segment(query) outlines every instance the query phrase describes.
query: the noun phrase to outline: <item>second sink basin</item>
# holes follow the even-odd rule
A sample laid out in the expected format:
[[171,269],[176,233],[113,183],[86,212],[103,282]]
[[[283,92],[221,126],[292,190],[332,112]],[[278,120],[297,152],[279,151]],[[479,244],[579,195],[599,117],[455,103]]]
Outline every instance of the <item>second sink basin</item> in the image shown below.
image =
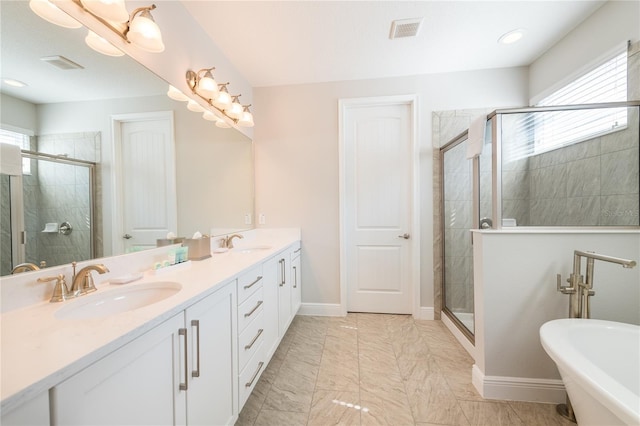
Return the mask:
[[180,291],[182,287],[180,283],[174,282],[166,281],[164,282],[154,282],[143,284],[137,284],[130,287],[123,287],[116,290],[107,290],[80,297],[79,299],[69,302],[56,311],[54,315],[59,319],[78,319],[101,318],[133,310],[156,303],[173,295]]

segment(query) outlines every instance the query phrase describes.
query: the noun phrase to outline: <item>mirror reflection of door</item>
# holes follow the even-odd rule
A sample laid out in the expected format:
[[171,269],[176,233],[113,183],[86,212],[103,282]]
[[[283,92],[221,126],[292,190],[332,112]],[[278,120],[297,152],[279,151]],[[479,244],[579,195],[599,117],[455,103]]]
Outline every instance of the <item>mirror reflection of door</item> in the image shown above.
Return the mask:
[[116,175],[118,194],[116,202],[122,206],[121,226],[114,227],[116,233],[113,240],[116,249],[119,244],[123,252],[135,251],[156,246],[156,239],[166,238],[168,232],[177,232],[177,212],[175,170],[175,152],[173,132],[173,117],[172,112],[124,115],[114,117],[116,156],[120,157],[116,164],[122,164]]

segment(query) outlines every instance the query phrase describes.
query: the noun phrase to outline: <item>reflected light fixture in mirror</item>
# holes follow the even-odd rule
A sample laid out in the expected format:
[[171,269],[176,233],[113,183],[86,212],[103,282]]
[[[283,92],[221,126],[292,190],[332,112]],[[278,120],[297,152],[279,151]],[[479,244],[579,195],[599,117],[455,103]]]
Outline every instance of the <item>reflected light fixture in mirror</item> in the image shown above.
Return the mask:
[[195,101],[190,99],[189,98],[187,105],[187,107],[190,111],[195,112],[204,112],[205,110],[205,108],[203,107]]
[[67,14],[49,1],[47,0],[30,0],[29,5],[30,9],[37,15],[43,19],[49,22],[62,27],[75,29],[76,28],[80,28],[82,24]]
[[[217,84],[213,78],[211,71],[216,68],[212,67],[199,70],[198,72],[191,70],[187,70],[185,78],[188,86],[191,90],[193,94],[206,101],[208,105],[214,108],[225,116],[231,119],[240,126],[249,127],[254,126],[253,117],[247,109],[248,114],[245,120],[241,120],[245,111],[244,106],[239,103],[238,98],[242,95],[237,95],[233,96],[229,95],[227,88],[228,82],[223,84]],[[222,120],[218,121],[221,122],[231,127]],[[222,124],[217,127],[224,127]]]
[[88,29],[88,33],[85,39],[86,44],[94,50],[102,54],[109,56],[119,57],[125,54],[108,41],[98,35],[94,32]]
[[130,18],[125,6],[124,0],[81,0],[82,5],[93,14],[109,21],[120,23],[126,23]]
[[186,102],[190,99],[180,91],[174,87],[175,86],[170,85],[167,93],[168,97],[174,100],[184,102]]

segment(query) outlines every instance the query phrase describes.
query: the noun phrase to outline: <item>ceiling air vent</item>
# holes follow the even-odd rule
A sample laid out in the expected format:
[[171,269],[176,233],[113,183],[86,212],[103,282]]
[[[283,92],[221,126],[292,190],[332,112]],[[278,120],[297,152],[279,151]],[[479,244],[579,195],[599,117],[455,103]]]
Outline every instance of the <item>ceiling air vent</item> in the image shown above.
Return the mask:
[[53,56],[49,56],[40,58],[41,60],[50,64],[60,69],[66,70],[73,69],[84,69],[84,67],[72,61],[65,57],[58,55]]
[[408,37],[415,37],[418,33],[422,22],[422,18],[415,18],[413,19],[408,19],[396,20],[392,21],[390,33],[389,39]]

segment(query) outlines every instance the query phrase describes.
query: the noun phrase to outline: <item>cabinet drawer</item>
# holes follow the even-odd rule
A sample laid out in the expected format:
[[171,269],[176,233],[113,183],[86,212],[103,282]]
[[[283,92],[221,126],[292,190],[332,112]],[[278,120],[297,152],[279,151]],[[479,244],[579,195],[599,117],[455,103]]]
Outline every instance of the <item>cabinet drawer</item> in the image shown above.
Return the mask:
[[248,361],[262,344],[264,340],[265,325],[264,324],[264,316],[261,311],[249,324],[246,328],[240,335],[238,338],[238,355],[239,361],[237,370],[242,371],[245,367]]
[[242,333],[249,323],[258,316],[259,316],[263,309],[264,300],[263,297],[263,289],[261,285],[258,289],[238,307],[238,332]]
[[264,358],[264,345],[260,344],[256,351],[240,374],[238,386],[239,390],[239,409],[240,411],[256,385],[262,373],[266,369],[267,364]]
[[238,304],[242,303],[262,285],[262,265],[257,266],[239,276],[237,282]]

